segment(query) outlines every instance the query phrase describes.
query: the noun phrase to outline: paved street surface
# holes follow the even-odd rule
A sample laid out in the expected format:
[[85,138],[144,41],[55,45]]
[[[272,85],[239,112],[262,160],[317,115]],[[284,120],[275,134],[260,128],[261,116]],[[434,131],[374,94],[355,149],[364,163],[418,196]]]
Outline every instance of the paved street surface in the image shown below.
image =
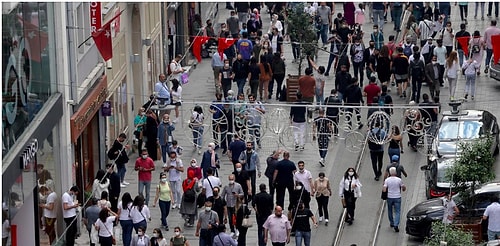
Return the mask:
[[[319,155],[315,144],[308,143],[305,150],[297,152],[291,151],[291,160],[295,162],[302,160],[306,163],[305,169],[312,171],[313,178],[317,177],[319,172],[325,172],[330,179],[333,193],[329,203],[330,223],[328,227],[321,223],[319,227],[312,229],[312,243],[319,245],[332,245],[342,211],[340,200],[338,196],[338,184],[342,175],[347,168],[356,165],[359,153],[348,151],[341,134],[341,138],[336,139],[333,147],[329,150],[325,168],[318,165]],[[355,220],[352,226],[345,226],[343,235],[339,245],[349,245],[353,243],[360,245],[371,245],[374,231],[378,224],[377,218],[381,204],[380,193],[382,182],[373,180],[373,173],[368,152],[361,159],[359,172],[363,188],[363,197],[358,199]],[[406,235],[404,229],[406,218],[406,212],[415,204],[425,199],[425,186],[423,173],[419,168],[426,163],[425,156],[419,153],[413,152],[405,146],[405,152],[402,156],[402,161],[409,175],[404,181],[408,188],[403,197],[400,228],[401,232],[395,233],[389,226],[386,212],[383,214],[376,245],[421,245],[422,242]],[[214,100],[213,74],[210,64],[211,59],[207,58],[197,65],[190,75],[190,81],[183,89],[183,99],[187,105],[191,106],[190,102],[208,102]],[[462,107],[468,109],[476,108],[489,110],[498,117],[500,113],[497,96],[499,89],[498,82],[490,79],[482,73],[477,80],[476,100],[466,102]],[[191,108],[184,107],[182,111],[183,122],[177,122],[177,129],[174,133],[176,138],[185,149],[182,159],[186,168],[191,158],[195,158],[201,163],[201,156],[193,150],[188,137],[190,133],[185,123]],[[163,231],[164,236],[169,239],[173,234],[173,227],[178,226],[184,229],[184,234],[192,245],[197,245],[198,241],[194,234],[196,228],[183,228],[184,221],[176,209],[172,209],[168,218],[169,232]],[[133,169],[136,153],[133,153],[127,168],[126,181],[131,182],[126,188],[122,188],[122,192],[128,192],[134,197],[137,193],[137,174]],[[473,19],[474,4],[469,5],[468,31],[472,33],[476,29],[483,33],[485,28],[489,25],[489,20],[482,21]],[[152,235],[153,228],[160,227],[160,212],[158,207],[154,208],[150,207],[153,220],[148,223],[147,235]],[[221,157],[220,179],[227,185],[227,177],[233,169],[231,164],[226,157]],[[287,67],[287,74],[297,74],[297,65],[290,62],[294,59],[291,53],[290,44],[285,44],[285,55]],[[260,151],[261,166],[265,168],[265,159],[277,146],[265,143]],[[157,184],[162,162],[157,160],[152,185],[150,202],[152,206],[154,195],[154,188]],[[213,22],[215,26],[224,21],[229,15],[229,10],[224,9],[225,3],[219,3],[219,12],[217,20]],[[247,233],[247,244],[252,246],[257,245],[257,228],[255,224]],[[459,19],[458,6],[452,6],[452,13],[451,20],[453,24],[454,33],[459,30]],[[441,102],[444,110],[449,109],[447,105],[449,96],[448,88],[444,86],[441,90]],[[363,27],[365,34],[364,43],[368,44],[372,26],[367,15],[367,22]],[[317,64],[326,66],[328,61],[328,53],[319,50]],[[334,85],[334,77],[332,72],[324,89],[327,96]],[[389,21],[384,28],[386,32],[384,35],[386,43],[392,31],[393,24],[388,16]],[[457,96],[462,96],[464,88],[465,80],[461,75],[458,81]],[[261,15],[263,19],[264,26],[263,30],[267,30],[269,23],[269,16],[264,8]],[[88,245],[88,237],[85,232],[77,239],[78,245]],[[390,94],[398,105],[407,103],[395,95],[395,87]],[[392,123],[400,125],[401,109],[392,118]],[[317,217],[317,205],[314,198],[311,202],[311,208]],[[267,179],[263,176],[257,179],[257,188],[260,183],[268,183]],[[362,120],[366,123],[366,110],[362,110]],[[342,4],[336,4],[336,13],[342,10]],[[205,134],[204,147],[209,141],[209,134]],[[421,93],[428,93],[428,87],[424,86]],[[388,157],[385,153],[383,161],[388,162]],[[358,131],[362,133],[366,132],[366,127]],[[255,223],[255,215],[252,210],[252,217]],[[499,177],[500,172],[496,169],[496,173]],[[286,198],[285,207],[288,203],[288,198]],[[232,89],[236,91],[235,83]],[[269,103],[279,103],[273,100]],[[122,245],[119,239],[117,245]],[[147,95],[142,99],[146,100]],[[405,145],[407,140],[405,135]]]

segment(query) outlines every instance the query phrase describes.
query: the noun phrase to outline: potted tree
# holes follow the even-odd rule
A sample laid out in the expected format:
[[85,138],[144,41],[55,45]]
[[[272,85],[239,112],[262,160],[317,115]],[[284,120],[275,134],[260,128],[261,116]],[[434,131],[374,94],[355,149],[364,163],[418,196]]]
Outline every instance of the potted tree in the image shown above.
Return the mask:
[[445,244],[450,246],[457,245],[474,245],[473,234],[467,231],[462,230],[458,230],[451,226],[447,226],[440,221],[432,222],[432,228],[433,236],[429,237],[424,240],[424,245],[429,246],[441,246],[444,240],[447,244]]
[[495,160],[491,152],[492,142],[492,138],[486,137],[470,142],[462,142],[458,144],[461,151],[453,166],[447,170],[446,176],[452,181],[453,186],[459,194],[459,199],[463,202],[460,209],[461,213],[454,222],[455,227],[468,231],[469,229],[474,235],[474,240],[478,242],[482,241],[482,223],[481,218],[482,214],[478,214],[476,210],[471,210],[466,212],[462,212],[465,207],[470,208],[475,203],[474,198],[474,191],[482,184],[489,182],[495,178],[495,174],[491,171]]
[[308,63],[307,57],[314,55],[317,47],[317,30],[314,24],[313,17],[304,11],[304,3],[300,3],[292,8],[287,9],[286,19],[288,39],[292,44],[292,48],[297,48],[298,52],[297,56],[298,72],[296,75],[288,74],[287,83],[287,101],[295,101],[296,97],[296,93],[298,90],[298,80],[302,73],[304,65]]

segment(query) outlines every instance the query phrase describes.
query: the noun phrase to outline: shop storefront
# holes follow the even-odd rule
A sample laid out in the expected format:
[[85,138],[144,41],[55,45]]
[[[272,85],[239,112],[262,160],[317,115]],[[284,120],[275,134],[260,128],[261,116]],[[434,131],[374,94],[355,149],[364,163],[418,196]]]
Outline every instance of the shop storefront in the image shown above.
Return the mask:
[[60,165],[60,157],[52,151],[60,146],[58,139],[61,128],[59,122],[63,114],[63,103],[62,96],[58,91],[58,68],[55,56],[55,46],[54,3],[45,3],[30,2],[26,3],[2,3],[2,39],[3,43],[2,52],[2,81],[2,142],[2,197],[3,215],[11,222],[11,232],[8,245],[40,245],[44,235],[39,229],[40,224],[38,206],[38,185],[37,164],[44,164],[44,169],[50,173],[56,185],[61,182],[56,178],[56,166]]
[[[98,80],[93,90],[89,92],[87,98],[80,105],[78,109],[72,116],[70,120],[71,132],[71,141],[74,145],[75,155],[74,157],[75,163],[72,167],[73,179],[78,187],[83,187],[86,191],[91,190],[93,180],[98,169],[103,167],[105,163],[101,164],[101,159],[103,158],[104,148],[103,149],[104,140],[101,136],[105,136],[103,132],[105,120],[99,113],[100,109],[108,94],[107,83],[107,75],[102,75]],[[84,201],[83,192],[78,197],[79,200]]]

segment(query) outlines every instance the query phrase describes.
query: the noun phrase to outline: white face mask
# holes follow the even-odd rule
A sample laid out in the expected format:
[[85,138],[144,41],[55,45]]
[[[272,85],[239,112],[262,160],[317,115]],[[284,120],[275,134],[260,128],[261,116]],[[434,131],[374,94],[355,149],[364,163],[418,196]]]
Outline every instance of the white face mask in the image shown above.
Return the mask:
[[143,236],[145,234],[142,232],[138,232],[139,237],[140,236]]
[[268,45],[264,45],[263,48],[266,49],[268,48]]
[[242,168],[236,168],[237,173],[238,172],[241,172],[242,170]]
[[436,61],[432,61],[432,64],[436,64],[438,62]]
[[230,180],[229,183],[231,185],[233,185],[235,181],[234,180]]
[[142,155],[142,158],[145,159],[149,156],[147,155]]
[[210,212],[212,208],[210,207],[205,207],[205,211],[208,212]]
[[353,176],[354,174],[354,172],[350,171],[352,172],[348,172],[349,176]]
[[297,191],[298,190],[302,189],[302,186],[296,186]]
[[191,167],[196,167],[196,163],[191,163]]
[[180,232],[174,232],[176,236],[179,236],[180,234]]
[[167,182],[167,178],[162,178],[161,181],[163,182]]
[[163,120],[163,123],[166,123],[164,124],[168,123],[168,120]]
[[159,236],[158,233],[153,233],[153,237],[158,237]]

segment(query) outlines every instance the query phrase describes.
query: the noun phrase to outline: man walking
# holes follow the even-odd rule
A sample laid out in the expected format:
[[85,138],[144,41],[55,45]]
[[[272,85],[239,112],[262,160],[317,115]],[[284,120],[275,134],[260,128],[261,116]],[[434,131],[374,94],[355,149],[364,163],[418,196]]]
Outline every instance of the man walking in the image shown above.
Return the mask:
[[[89,238],[91,238],[90,233],[91,233],[91,229],[94,224],[99,218],[99,213],[101,209],[98,205],[97,207],[98,199],[96,198],[91,198],[91,206],[90,206],[85,209],[85,213],[83,218],[83,222],[89,234]],[[94,246],[99,242],[96,242],[90,241],[90,246]]]
[[239,137],[239,134],[235,133],[237,134],[233,135],[234,137],[233,141],[229,144],[228,151],[228,155],[234,166],[237,163],[239,163],[239,157],[244,150],[245,152],[246,146],[246,145],[244,141]]
[[495,196],[491,196],[491,204],[487,206],[485,211],[483,215],[483,220],[484,220],[488,219],[488,240],[494,240],[498,238],[496,237],[500,237],[500,205],[498,202],[498,197]]
[[[240,154],[239,161],[243,168],[248,174],[251,180],[251,190],[255,192],[257,174],[260,179],[261,175],[261,172],[260,159],[257,152],[254,149],[253,142],[250,141],[246,143],[246,151],[244,151]],[[247,199],[252,199],[253,195],[252,195]]]
[[266,184],[260,184],[259,187],[260,193],[256,194],[252,203],[256,214],[257,223],[258,227],[258,246],[266,246],[266,242],[264,240],[264,231],[263,226],[267,219],[272,213],[273,207],[273,199],[272,195],[268,194],[266,191]]
[[302,94],[300,91],[296,93],[297,100],[294,105],[290,109],[290,122],[293,128],[294,137],[295,151],[304,150],[306,122],[307,103],[302,101]]
[[233,215],[236,214],[236,202],[238,198],[242,199],[244,195],[242,187],[239,183],[235,182],[235,176],[234,174],[230,174],[228,178],[228,185],[224,186],[223,190],[220,196],[226,201],[227,212],[227,216],[229,220],[230,229],[232,233],[235,233],[235,226],[232,219]]
[[400,213],[401,203],[401,192],[406,191],[406,187],[400,178],[396,176],[397,174],[396,167],[392,167],[388,170],[391,176],[384,181],[383,191],[388,193],[387,197],[388,215],[391,228],[394,228],[395,232],[399,232]]
[[401,174],[403,174],[406,178],[408,175],[405,170],[403,165],[401,164],[400,163],[399,159],[399,155],[393,155],[391,158],[391,162],[387,167],[384,176],[384,180],[388,178],[390,175],[389,176],[389,171],[391,167],[395,167],[396,169],[396,177],[401,178]]
[[252,192],[251,179],[247,171],[242,168],[242,164],[238,162],[235,166],[235,170],[236,169],[233,173],[235,175],[235,179],[236,183],[240,184],[242,188],[244,195],[243,193],[244,202],[247,203],[249,198],[253,193]]
[[109,150],[107,154],[109,159],[114,161],[116,165],[118,172],[119,178],[120,176],[121,187],[126,187],[129,183],[124,180],[125,175],[126,171],[126,164],[128,163],[129,159],[126,150],[127,150],[131,147],[128,145],[124,145],[125,141],[127,137],[125,133],[120,133],[118,137],[114,142],[113,145]]
[[314,119],[313,128],[313,141],[317,140],[318,142],[319,153],[320,157],[319,164],[324,168],[324,161],[326,157],[328,151],[330,138],[332,137],[332,132],[334,135],[338,135],[337,125],[338,121],[338,108],[328,108],[331,109],[336,109],[337,111],[336,116],[332,117],[333,120],[325,116],[324,112],[325,113],[324,109],[320,108],[318,113],[318,117]]
[[383,165],[383,155],[384,153],[383,142],[386,137],[386,133],[384,129],[381,128],[381,122],[377,120],[375,122],[374,128],[370,130],[369,134],[370,136],[368,142],[373,171],[375,176],[374,179],[378,182],[382,174],[381,170]]
[[199,213],[198,218],[198,223],[197,221],[195,236],[199,238],[199,246],[212,246],[214,235],[214,227],[219,224],[219,219],[218,214],[214,211],[212,211],[212,202],[206,200],[205,205],[205,210]]
[[267,166],[265,171],[265,175],[268,179],[268,183],[270,188],[269,194],[271,195],[271,199],[274,200],[275,187],[274,186],[273,179],[273,175],[276,168],[276,166],[279,160],[280,154],[281,156],[282,151],[278,149],[279,150],[274,150],[270,156],[266,159]]
[[439,79],[440,71],[439,73],[440,68],[438,63],[437,62],[437,58],[436,56],[432,56],[432,58],[431,62],[426,65],[425,68],[425,75],[427,79],[427,84],[429,85],[429,89],[431,97],[434,98],[435,96],[439,97],[440,93],[440,88]]
[[77,232],[76,209],[80,205],[77,200],[74,200],[73,197],[77,196],[79,192],[79,188],[76,186],[72,186],[70,190],[64,193],[61,198],[63,211],[63,215],[67,230],[66,233],[66,245],[71,246],[75,245],[75,239]]
[[326,47],[327,43],[328,36],[328,32],[330,29],[331,24],[332,26],[332,21],[331,16],[332,12],[330,7],[326,5],[326,2],[321,2],[320,5],[316,11],[316,14],[320,17],[321,21],[321,25],[320,34],[323,45],[323,47]]
[[[492,36],[500,34],[500,28],[496,27],[497,23],[497,21],[495,20],[491,20],[491,25],[487,28],[486,29],[484,33],[484,39],[486,43],[486,58],[485,63],[486,67],[484,72],[488,74],[489,67],[493,52]],[[498,3],[496,3],[497,5],[498,7]],[[498,18],[498,13],[497,16]]]
[[284,246],[290,242],[291,225],[286,216],[283,216],[283,210],[281,206],[276,206],[274,214],[269,216],[263,225],[264,231],[264,243],[267,243],[268,238],[268,234],[270,234],[270,238],[273,246]]
[[414,53],[414,60],[410,62],[409,69],[409,75],[411,80],[412,86],[412,91],[411,100],[417,102],[415,103],[419,103],[421,91],[422,83],[424,79],[425,67],[424,63],[425,62],[420,59],[420,54],[421,53],[418,52]]
[[169,114],[165,113],[162,118],[162,122],[158,125],[157,137],[157,141],[161,148],[162,160],[165,165],[166,165],[168,152],[171,146],[172,146],[173,136],[172,134],[175,129],[175,125],[170,121]]
[[290,156],[289,152],[285,151],[283,154],[283,160],[279,161],[276,166],[276,170],[274,171],[273,178],[273,182],[276,188],[276,204],[281,207],[284,207],[285,189],[287,189],[290,198],[294,189],[294,185],[293,174],[295,173],[296,169],[295,163],[289,160]]
[[[154,161],[149,157],[148,158],[148,153],[146,149],[143,149],[141,153],[141,157],[137,158],[136,162],[135,163],[135,170],[138,171],[138,194],[142,195],[146,198],[145,199],[145,204],[148,205],[149,201],[150,193],[150,189],[152,177],[152,173],[155,169]],[[145,190],[145,196],[144,195],[142,190]]]
[[170,188],[172,191],[173,196],[173,200],[178,203],[172,205],[172,209],[175,209],[177,207],[180,209],[182,198],[182,189],[181,191],[182,181],[181,176],[184,171],[183,164],[181,159],[177,157],[177,153],[173,151],[169,153],[169,160],[164,164],[163,168],[164,172],[169,172],[169,180]]
[[299,182],[303,184],[306,191],[307,190],[310,194],[314,194],[315,192],[313,184],[312,176],[310,171],[305,169],[305,165],[304,161],[300,161],[297,163],[299,171],[294,173],[294,179],[295,183]]
[[109,200],[111,204],[111,207],[112,211],[116,213],[118,210],[117,203],[118,205],[118,200],[120,196],[121,189],[120,178],[118,174],[114,171],[114,165],[112,164],[107,164],[106,167],[107,173],[107,177],[110,181],[109,192]]

